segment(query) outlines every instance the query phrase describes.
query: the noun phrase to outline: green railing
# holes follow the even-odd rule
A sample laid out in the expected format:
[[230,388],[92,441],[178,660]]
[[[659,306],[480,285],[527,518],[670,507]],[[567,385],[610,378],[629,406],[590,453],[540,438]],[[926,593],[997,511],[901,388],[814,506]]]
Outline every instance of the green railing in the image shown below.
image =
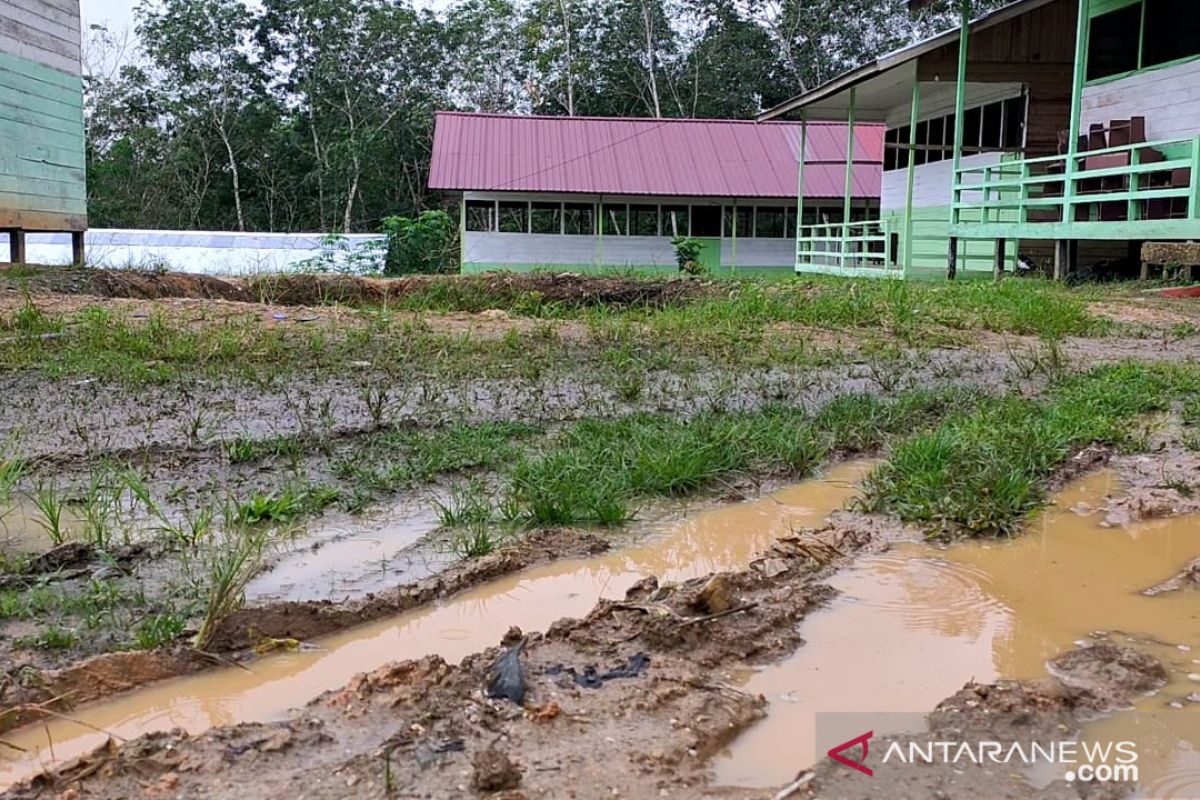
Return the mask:
[[982,234],[990,227],[1002,226],[1005,235],[1036,234],[1038,224],[1056,223],[1074,226],[1083,223],[1143,226],[1154,223],[1200,220],[1200,136],[1195,138],[1131,144],[1083,152],[1070,156],[1055,156],[1009,161],[986,167],[968,167],[958,170],[953,187],[952,232],[965,233],[977,225]]
[[894,262],[891,239],[886,222],[877,220],[847,223],[829,223],[814,225],[801,225],[797,239],[796,256],[797,269],[809,269],[839,273],[849,273],[859,270],[893,270],[898,273],[902,271]]

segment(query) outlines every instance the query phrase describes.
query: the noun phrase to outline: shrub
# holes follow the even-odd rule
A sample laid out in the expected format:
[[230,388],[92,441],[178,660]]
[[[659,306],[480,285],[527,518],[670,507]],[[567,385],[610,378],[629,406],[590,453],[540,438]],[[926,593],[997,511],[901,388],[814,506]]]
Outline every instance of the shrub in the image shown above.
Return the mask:
[[385,217],[382,224],[383,232],[387,238],[387,251],[384,272],[389,275],[414,274],[441,274],[457,272],[457,229],[449,215],[439,210],[423,211],[416,219],[400,216]]
[[673,239],[672,243],[674,247],[678,266],[680,272],[691,275],[705,275],[708,269],[698,260],[704,248],[703,243],[695,239],[680,236]]

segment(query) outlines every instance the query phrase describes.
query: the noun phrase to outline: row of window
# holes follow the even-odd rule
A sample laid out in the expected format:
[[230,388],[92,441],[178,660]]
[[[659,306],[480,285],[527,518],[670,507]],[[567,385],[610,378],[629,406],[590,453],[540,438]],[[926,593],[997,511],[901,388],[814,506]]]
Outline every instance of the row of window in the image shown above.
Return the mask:
[[[1021,96],[968,109],[964,112],[963,153],[968,154],[992,150],[1019,150],[1024,144],[1026,109],[1026,98]],[[921,122],[917,125],[914,155],[915,164],[919,165],[952,159],[956,128],[956,114],[948,115]],[[909,161],[910,125],[887,130],[885,136],[884,170],[907,169]]]
[[1087,80],[1095,80],[1164,64],[1200,54],[1200,19],[1195,0],[1131,0],[1131,5],[1094,17],[1090,24],[1090,38],[1087,55]]
[[[795,238],[796,208],[789,206],[743,206],[604,203],[600,210],[604,236],[651,236],[713,238],[733,235],[735,212],[737,236],[747,238]],[[552,234],[590,236],[596,233],[597,204],[564,202],[490,201],[466,201],[466,230],[476,232]],[[804,225],[842,222],[842,207],[806,207],[804,211]],[[853,221],[866,219],[866,212],[855,208],[851,216]]]

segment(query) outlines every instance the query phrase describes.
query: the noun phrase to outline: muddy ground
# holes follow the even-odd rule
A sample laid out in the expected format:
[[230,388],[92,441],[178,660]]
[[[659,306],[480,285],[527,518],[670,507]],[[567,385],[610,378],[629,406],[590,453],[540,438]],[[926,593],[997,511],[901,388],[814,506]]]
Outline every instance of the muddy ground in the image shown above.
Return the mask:
[[[76,336],[97,309],[137,326],[160,318],[181,329],[205,331],[221,325],[268,330],[288,343],[344,339],[365,331],[367,344],[285,369],[217,370],[201,357],[190,370],[143,358],[134,374],[91,359],[47,368],[10,358],[0,376],[7,412],[0,419],[1,463],[26,463],[0,538],[39,539],[30,500],[49,482],[78,508],[90,485],[111,480],[110,468],[132,466],[157,505],[155,512],[126,495],[113,521],[123,533],[105,548],[37,545],[7,552],[0,583],[7,609],[0,621],[0,731],[29,716],[31,705],[53,701],[62,709],[160,679],[249,658],[264,640],[309,640],[440,599],[508,572],[625,543],[619,535],[566,528],[534,532],[483,558],[460,562],[431,510],[467,481],[494,482],[499,465],[477,456],[404,478],[379,479],[415,448],[406,436],[460,424],[529,426],[505,436],[535,447],[569,421],[653,412],[686,417],[708,410],[749,410],[782,403],[816,409],[840,395],[954,387],[1034,396],[1060,371],[1118,361],[1174,362],[1200,353],[1200,306],[1121,293],[1090,304],[1089,312],[1120,326],[1102,336],[1070,336],[1052,341],[988,330],[940,331],[926,344],[880,347],[874,333],[780,323],[760,332],[746,363],[705,343],[690,352],[635,325],[624,342],[576,318],[528,317],[513,309],[530,298],[574,308],[656,309],[729,296],[725,283],[491,275],[463,280],[460,311],[398,311],[383,335],[373,315],[379,307],[428,290],[435,279],[376,281],[331,276],[247,281],[174,275],[50,270],[0,276],[0,312],[12,317],[31,307],[64,323],[48,336]],[[645,591],[529,637],[524,659],[532,693],[524,709],[479,694],[495,650],[451,666],[432,658],[386,667],[296,712],[287,723],[152,736],[37,778],[12,796],[111,797],[161,796],[452,797],[771,797],[774,793],[711,788],[707,760],[764,713],[765,702],[726,686],[732,672],[785,655],[803,644],[798,623],[830,594],[821,580],[859,549],[921,535],[890,520],[846,513],[824,530],[783,542],[749,570],[723,576],[729,595],[716,611],[696,599],[702,584]],[[383,539],[405,519],[404,534],[348,581],[367,588],[352,595],[306,573],[296,599],[282,603],[268,590],[222,621],[201,655],[185,646],[204,601],[161,529],[231,497],[274,496],[297,486],[337,493],[339,500],[280,526],[284,541],[264,557],[264,576],[310,566],[371,521]],[[1184,443],[1194,433],[1151,430],[1146,453],[1116,462],[1131,490],[1109,508],[1111,523],[1200,511],[1200,455]],[[1114,701],[1051,685],[964,689],[947,707],[994,698],[1061,712],[1064,720]],[[894,797],[973,798],[974,778],[924,778]],[[823,768],[798,792],[861,797],[855,776]],[[569,675],[594,665],[598,673],[623,668],[632,675],[581,688]],[[729,499],[753,495],[762,482],[787,475],[741,475],[727,485]],[[1062,481],[1111,457],[1087,452],[1059,475]],[[130,632],[145,628],[155,633],[146,652],[107,654],[137,646]],[[1195,569],[1183,563],[1177,582],[1147,591],[1188,590]],[[407,338],[420,341],[420,351],[388,357]],[[153,624],[162,617],[173,625],[160,636]]]

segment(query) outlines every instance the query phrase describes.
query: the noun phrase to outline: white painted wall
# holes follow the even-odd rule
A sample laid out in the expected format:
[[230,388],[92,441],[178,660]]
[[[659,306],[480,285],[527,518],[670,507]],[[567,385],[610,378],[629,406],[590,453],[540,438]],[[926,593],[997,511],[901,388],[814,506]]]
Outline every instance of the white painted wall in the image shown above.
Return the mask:
[[[916,167],[915,173],[913,203],[914,208],[928,208],[949,207],[952,203],[952,158]],[[907,192],[907,169],[901,169],[884,172],[881,205],[883,211],[904,209]],[[1000,163],[1003,153],[996,152],[966,156],[961,160],[964,168],[990,166]]]
[[[796,247],[794,239],[784,239],[738,239],[737,244],[737,267],[743,268],[791,266],[795,263]],[[722,264],[727,265],[733,263],[732,241],[722,240]]]
[[[359,234],[341,237],[330,243],[323,234],[276,234],[116,230],[92,229],[85,234],[86,259],[89,266],[117,269],[162,269],[200,274],[250,274],[295,271],[301,268],[312,269],[314,261],[320,260],[333,270],[359,270],[368,265],[355,263],[351,256],[373,242],[382,241],[380,236]],[[73,261],[69,234],[27,234],[27,258],[31,264],[66,265]],[[0,233],[0,256],[8,257],[7,236]],[[382,268],[381,261],[374,268]]]
[[1147,137],[1150,141],[1193,137],[1200,132],[1200,60],[1139,74],[1123,79],[1084,88],[1082,106],[1082,129],[1085,133],[1092,123],[1106,124],[1112,120],[1141,116],[1146,117]]

